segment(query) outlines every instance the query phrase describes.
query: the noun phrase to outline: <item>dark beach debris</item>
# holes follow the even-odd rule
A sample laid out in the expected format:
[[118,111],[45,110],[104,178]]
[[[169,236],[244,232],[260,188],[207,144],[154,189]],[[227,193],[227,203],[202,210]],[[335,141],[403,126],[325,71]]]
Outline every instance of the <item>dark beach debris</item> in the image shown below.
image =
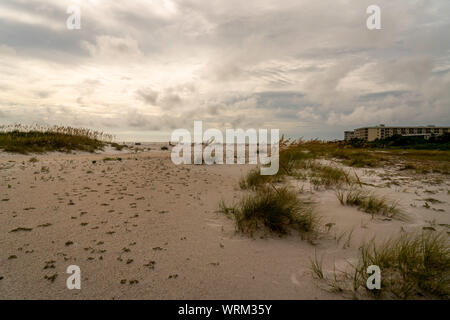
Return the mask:
[[17,232],[29,232],[33,230],[32,228],[20,227],[17,228],[12,230],[11,229],[10,233]]

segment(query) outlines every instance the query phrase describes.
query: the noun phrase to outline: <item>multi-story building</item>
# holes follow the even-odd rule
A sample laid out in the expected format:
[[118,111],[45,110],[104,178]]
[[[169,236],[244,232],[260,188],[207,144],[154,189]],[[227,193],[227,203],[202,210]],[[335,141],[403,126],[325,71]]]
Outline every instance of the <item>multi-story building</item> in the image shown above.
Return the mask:
[[397,127],[387,127],[383,125],[372,127],[365,127],[356,129],[353,131],[345,131],[345,141],[353,139],[351,138],[356,138],[368,141],[373,141],[377,139],[383,139],[397,134],[405,136],[422,136],[426,138],[426,139],[433,135],[441,135],[450,132],[450,127],[423,126],[419,126]]
[[355,138],[355,132],[353,131],[345,131],[344,134],[345,138],[343,138],[347,141],[351,140],[351,139]]

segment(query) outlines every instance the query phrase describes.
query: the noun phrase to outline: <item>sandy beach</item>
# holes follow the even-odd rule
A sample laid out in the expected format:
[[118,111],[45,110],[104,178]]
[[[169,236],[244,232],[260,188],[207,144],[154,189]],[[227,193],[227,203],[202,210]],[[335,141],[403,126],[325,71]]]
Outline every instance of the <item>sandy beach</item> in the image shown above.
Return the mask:
[[[301,196],[312,200],[323,224],[330,228],[313,241],[302,240],[297,234],[284,237],[258,235],[253,238],[236,232],[234,222],[218,211],[220,200],[235,204],[245,193],[239,187],[239,179],[251,169],[252,165],[174,165],[170,159],[170,151],[157,150],[136,153],[107,151],[100,154],[78,153],[74,154],[52,153],[41,155],[15,155],[2,153],[0,159],[0,299],[346,299],[348,295],[327,290],[311,273],[311,260],[315,255],[323,258],[324,272],[332,274],[334,268],[343,269],[356,258],[361,243],[374,237],[378,240],[407,231],[419,231],[425,228],[448,232],[450,223],[450,182],[448,177],[436,174],[410,175],[396,167],[369,169],[354,169],[369,190],[396,200],[407,215],[408,221],[374,217],[355,208],[340,205],[333,190],[316,190],[307,183],[293,179],[287,181]],[[68,290],[66,285],[68,265],[79,265],[82,275],[82,290]]]

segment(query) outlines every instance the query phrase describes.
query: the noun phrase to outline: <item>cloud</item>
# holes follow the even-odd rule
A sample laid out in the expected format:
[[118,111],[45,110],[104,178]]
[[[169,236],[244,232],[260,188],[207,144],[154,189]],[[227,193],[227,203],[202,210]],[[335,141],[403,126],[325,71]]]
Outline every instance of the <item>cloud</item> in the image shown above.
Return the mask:
[[125,2],[81,1],[82,29],[72,31],[65,29],[67,3],[57,0],[3,0],[0,6],[0,123],[32,122],[99,127],[119,136],[134,137],[157,131],[168,137],[173,129],[179,127],[191,128],[193,120],[205,120],[205,126],[230,127],[277,127],[287,134],[309,138],[341,138],[343,130],[380,123],[393,124],[426,124],[449,125],[450,85],[450,46],[449,23],[450,2],[446,0],[425,1],[381,0],[376,3],[382,8],[382,30],[370,31],[365,27],[367,6],[373,3],[365,0],[306,1],[288,0],[211,1],[195,0],[130,0]]
[[138,90],[137,91],[137,96],[141,99],[142,99],[144,103],[152,105],[154,105],[156,104],[159,93],[151,89],[140,89]]
[[123,59],[138,59],[142,58],[142,53],[139,48],[138,41],[134,39],[128,38],[123,38],[105,35],[97,36],[94,44],[87,41],[82,41],[81,44],[83,48],[85,48],[94,59],[100,59],[104,61],[107,60],[111,60],[115,61]]

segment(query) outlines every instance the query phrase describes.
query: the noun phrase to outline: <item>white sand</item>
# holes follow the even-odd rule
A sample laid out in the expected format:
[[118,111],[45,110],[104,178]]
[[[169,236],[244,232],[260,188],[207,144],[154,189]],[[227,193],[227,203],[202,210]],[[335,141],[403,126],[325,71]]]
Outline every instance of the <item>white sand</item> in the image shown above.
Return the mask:
[[[228,203],[237,202],[244,193],[238,188],[238,180],[251,167],[238,165],[194,166],[174,166],[170,160],[170,152],[154,150],[130,155],[127,150],[118,154],[122,161],[103,162],[104,154],[59,154],[37,155],[39,162],[28,162],[31,156],[1,154],[0,159],[0,201],[0,212],[0,299],[282,299],[340,299],[345,297],[322,289],[320,283],[312,277],[309,260],[315,253],[324,259],[325,270],[331,272],[334,265],[343,268],[357,256],[358,248],[363,240],[375,236],[380,240],[405,230],[418,230],[431,225],[437,230],[449,230],[444,224],[450,224],[450,210],[449,179],[444,176],[410,176],[394,169],[356,170],[363,182],[378,186],[368,188],[397,200],[411,218],[410,222],[390,221],[376,218],[352,208],[341,206],[333,191],[313,191],[305,184],[303,196],[310,197],[317,202],[317,209],[324,223],[335,223],[329,234],[322,236],[314,245],[294,235],[282,238],[275,237],[251,239],[235,232],[233,221],[217,211],[221,198]],[[72,264],[80,266],[82,273],[82,290],[71,290],[66,289],[66,268]],[[346,236],[338,243],[334,238],[352,230],[349,247],[345,246]],[[423,207],[425,198],[434,198],[443,202],[431,204],[429,209]],[[382,180],[380,174],[401,184],[386,185],[390,180]],[[43,277],[58,274],[53,283]],[[12,232],[16,228],[29,228],[33,230]],[[143,265],[155,261],[153,269]],[[48,261],[53,268],[44,269]],[[138,280],[137,284],[129,284],[129,280]],[[305,183],[293,181],[299,187]],[[118,152],[107,150],[108,155]]]

